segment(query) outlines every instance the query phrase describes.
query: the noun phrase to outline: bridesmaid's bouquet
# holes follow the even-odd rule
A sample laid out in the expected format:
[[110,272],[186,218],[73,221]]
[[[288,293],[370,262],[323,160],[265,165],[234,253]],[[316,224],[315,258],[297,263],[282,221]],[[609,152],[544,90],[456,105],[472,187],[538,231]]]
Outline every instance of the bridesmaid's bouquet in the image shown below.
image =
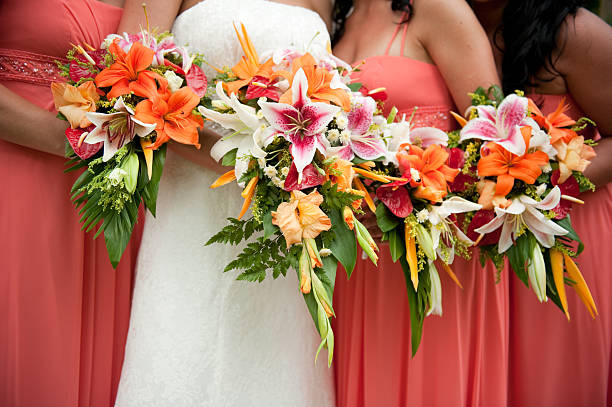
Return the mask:
[[[322,340],[317,353],[326,346],[331,364],[334,342],[330,319],[334,314],[332,303],[334,282],[339,263],[350,276],[357,261],[357,243],[375,264],[378,248],[365,227],[355,217],[361,210],[362,201],[369,199],[362,178],[384,183],[392,182],[390,178],[370,172],[366,160],[385,156],[385,144],[381,137],[385,119],[375,115],[377,105],[373,99],[350,90],[346,74],[351,68],[335,58],[326,49],[312,49],[307,52],[291,49],[278,50],[269,57],[260,60],[243,26],[241,35],[237,33],[245,55],[237,65],[220,73],[216,80],[215,94],[206,107],[198,108],[202,115],[223,129],[225,135],[212,149],[212,157],[233,169],[219,178],[211,187],[215,188],[236,181],[243,189],[244,204],[237,218],[230,218],[226,227],[210,239],[207,244],[220,243],[236,245],[255,236],[224,270],[241,270],[238,280],[263,281],[270,272],[275,279],[292,267],[298,272],[300,288]],[[250,207],[252,213],[244,219]]]
[[110,35],[98,50],[86,44],[87,50],[81,46],[74,46],[67,54],[68,63],[60,66],[68,81],[52,84],[51,88],[59,118],[66,120],[71,124],[66,131],[66,155],[69,159],[67,172],[87,167],[73,185],[71,199],[79,210],[83,230],[89,231],[97,227],[96,238],[103,232],[111,264],[116,267],[128,243],[136,221],[141,202],[155,216],[158,187],[165,159],[166,145],[169,140],[198,147],[198,129],[204,122],[196,109],[206,92],[207,80],[197,63],[201,59],[175,44],[169,33],[156,35],[144,30],[137,35]]
[[533,101],[519,94],[511,94],[499,102],[492,102],[482,91],[473,95],[477,104],[468,110],[469,121],[457,116],[463,128],[452,136],[455,145],[463,151],[460,169],[465,182],[459,194],[482,205],[479,211],[469,214],[465,220],[467,236],[476,241],[481,251],[482,260],[491,259],[500,270],[506,257],[516,274],[527,286],[531,286],[540,302],[550,299],[569,317],[564,283],[575,289],[593,317],[598,314],[595,304],[585,281],[574,260],[584,248],[572,225],[570,213],[573,204],[584,204],[577,196],[582,192],[596,188],[583,173],[594,156],[593,143],[577,133],[593,122],[583,117],[576,121],[564,113],[568,107],[562,101],[556,111],[545,117]]
[[451,267],[456,254],[469,259],[470,247],[475,243],[465,235],[459,226],[459,217],[479,210],[481,205],[457,195],[462,178],[461,171],[463,152],[457,148],[448,148],[449,136],[443,131],[433,127],[412,128],[411,123],[403,118],[398,122],[394,122],[396,112],[394,108],[387,119],[384,134],[386,150],[385,156],[367,164],[369,170],[393,182],[368,181],[367,189],[374,193],[377,204],[375,211],[378,225],[382,233],[382,240],[387,242],[393,262],[399,261],[406,278],[411,323],[412,353],[416,353],[421,340],[424,318],[429,315],[442,315],[442,290],[438,270],[444,270],[455,283],[462,287]]

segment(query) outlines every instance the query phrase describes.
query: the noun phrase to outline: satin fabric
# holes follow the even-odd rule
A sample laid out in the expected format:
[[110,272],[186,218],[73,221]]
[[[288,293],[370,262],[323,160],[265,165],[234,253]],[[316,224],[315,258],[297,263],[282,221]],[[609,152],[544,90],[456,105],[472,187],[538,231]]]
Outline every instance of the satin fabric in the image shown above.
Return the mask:
[[[113,270],[108,259],[103,238],[92,240],[93,235],[81,232],[77,212],[70,201],[70,187],[78,174],[64,175],[65,159],[6,142],[0,140],[0,184],[3,190],[0,206],[0,405],[19,407],[109,406],[113,404],[120,373],[129,319],[133,271],[142,225],[137,225],[132,242],[128,247],[117,270]],[[4,0],[0,5],[0,48],[19,50],[63,58],[71,43],[98,46],[106,35],[115,31],[122,13],[121,9],[93,0]],[[1,81],[9,90],[43,108],[53,110],[52,96],[49,87],[18,81]]]
[[[585,205],[575,205],[570,215],[575,230],[585,245],[585,249],[577,259],[577,263],[590,289],[599,311],[599,317],[594,321],[572,288],[566,286],[570,319],[569,323],[562,311],[552,303],[539,304],[534,293],[512,275],[510,287],[510,372],[509,376],[510,396],[510,405],[526,407],[534,406],[607,406],[612,402],[609,396],[612,341],[612,300],[610,293],[612,286],[612,252],[608,246],[612,239],[612,184],[593,192],[585,193],[579,198],[585,200]],[[564,96],[572,108],[566,113],[576,120],[584,115],[570,95],[531,95],[545,115],[554,111]]]
[[[382,245],[378,268],[366,260],[359,260],[349,281],[344,273],[338,273],[333,304],[338,317],[333,321],[336,338],[335,366],[338,406],[505,406],[507,395],[508,343],[508,290],[507,273],[499,275],[490,263],[483,268],[479,264],[477,252],[469,262],[458,258],[452,268],[465,288],[459,289],[443,270],[439,270],[443,295],[443,317],[431,316],[425,320],[421,345],[415,357],[411,356],[409,312],[405,280],[400,266],[391,261],[387,245]],[[387,112],[394,106],[409,119],[416,109],[413,122],[417,127],[432,126],[451,131],[454,125],[449,114],[454,104],[440,72],[434,65],[399,56],[385,55],[367,59],[355,79],[371,89],[385,86],[388,97],[384,107]]]

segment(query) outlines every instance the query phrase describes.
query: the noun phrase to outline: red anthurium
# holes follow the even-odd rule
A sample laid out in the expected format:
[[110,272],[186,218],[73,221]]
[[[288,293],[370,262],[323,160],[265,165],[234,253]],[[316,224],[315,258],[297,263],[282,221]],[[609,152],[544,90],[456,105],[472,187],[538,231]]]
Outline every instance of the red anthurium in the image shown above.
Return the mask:
[[308,188],[314,187],[322,184],[325,180],[325,176],[319,173],[313,165],[309,165],[305,167],[302,173],[302,182],[298,184],[298,173],[297,168],[293,162],[285,180],[284,186],[284,190],[287,191],[302,190]]
[[371,97],[378,102],[382,102],[386,100],[388,96],[386,92],[386,88],[378,88],[371,90],[370,90],[365,86],[362,85],[360,89],[358,90],[365,96],[369,96]]
[[88,51],[87,53],[95,63],[95,67],[98,69],[93,71],[83,66],[82,66],[77,62],[88,64],[90,63],[84,55],[80,54],[75,54],[75,60],[70,60],[69,71],[69,76],[72,81],[77,82],[83,78],[94,78],[100,70],[104,69],[106,67],[103,64],[104,57],[106,53],[106,50],[96,50],[92,51]]
[[84,160],[89,158],[96,154],[102,148],[103,144],[102,142],[94,144],[83,143],[83,138],[84,140],[83,134],[87,133],[93,130],[95,126],[91,125],[84,129],[79,128],[75,129],[68,127],[65,132],[66,137],[74,151],[80,158]]
[[[558,183],[560,176],[560,170],[555,170],[551,175],[551,181],[552,185],[559,186],[562,195],[570,196],[576,198],[580,195],[580,188],[578,182],[574,176],[570,176],[566,181],[562,183]],[[558,206],[553,209],[556,214],[555,219],[559,220],[565,218],[572,208],[572,202],[565,199],[561,199]]]
[[186,82],[188,87],[192,89],[197,96],[201,98],[206,95],[207,85],[208,84],[207,79],[204,73],[200,67],[194,64],[192,64],[185,76]]
[[[459,172],[453,181],[448,183],[451,192],[462,192],[466,190],[468,186],[473,184],[478,181],[477,177],[472,176],[468,174],[464,174],[463,172]],[[448,166],[454,169],[462,169],[465,163],[464,152],[460,149],[455,147],[448,150],[449,151]],[[473,167],[471,172],[475,174],[477,169]]]
[[[475,214],[471,222],[468,227],[468,230],[466,234],[472,241],[477,241],[480,235],[475,230],[488,223],[495,218],[495,212],[492,210],[478,210]],[[490,233],[484,235],[484,237],[478,242],[477,246],[483,246],[495,244],[499,241],[501,234],[502,229],[499,228],[494,231]]]
[[409,191],[406,189],[405,185],[409,184],[410,180],[410,173],[408,170],[405,174],[406,181],[397,181],[390,183],[381,185],[377,190],[376,193],[377,198],[386,205],[393,214],[401,218],[407,217],[413,210],[413,205],[411,200]]

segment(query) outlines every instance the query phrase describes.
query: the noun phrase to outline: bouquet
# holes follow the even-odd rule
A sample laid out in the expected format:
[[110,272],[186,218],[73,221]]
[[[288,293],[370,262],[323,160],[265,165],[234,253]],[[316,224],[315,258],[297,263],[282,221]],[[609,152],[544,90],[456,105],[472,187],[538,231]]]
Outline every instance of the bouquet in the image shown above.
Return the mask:
[[155,216],[157,194],[165,158],[166,144],[169,140],[198,147],[198,129],[204,123],[196,109],[206,92],[207,80],[197,63],[201,57],[189,54],[185,48],[177,47],[169,33],[156,35],[144,30],[137,35],[110,35],[98,50],[86,44],[87,50],[80,46],[74,46],[67,54],[68,63],[60,66],[68,82],[55,83],[51,86],[59,118],[66,120],[71,124],[66,131],[66,155],[69,160],[67,172],[86,168],[71,189],[71,197],[81,216],[82,229],[88,231],[98,227],[95,238],[103,232],[111,264],[116,267],[128,243],[137,218],[140,202]]
[[[242,35],[236,31],[245,55],[233,68],[219,71],[214,94],[206,106],[198,108],[204,117],[225,129],[226,134],[213,148],[211,154],[224,165],[235,167],[213,184],[213,188],[235,181],[243,187],[244,206],[236,218],[231,218],[228,225],[206,244],[221,243],[236,245],[259,232],[224,270],[242,270],[238,280],[262,281],[270,271],[275,279],[292,267],[297,271],[301,291],[322,339],[317,354],[327,346],[330,365],[335,341],[329,320],[334,314],[332,302],[334,284],[338,263],[350,275],[356,263],[358,243],[373,262],[377,262],[377,247],[367,230],[355,217],[355,213],[361,213],[361,201],[370,199],[361,179],[391,180],[368,170],[363,161],[384,155],[385,147],[380,131],[385,119],[375,114],[377,106],[373,99],[351,91],[346,82],[351,67],[333,57],[327,50],[311,46],[308,52],[295,49],[276,50],[270,57],[260,59],[243,26]],[[250,206],[252,216],[243,219]]]
[[413,128],[411,121],[404,118],[395,123],[396,110],[392,109],[384,125],[385,155],[367,164],[371,171],[393,182],[368,181],[367,189],[375,195],[377,203],[376,210],[377,223],[382,233],[382,240],[387,241],[392,260],[400,263],[406,279],[411,325],[411,341],[413,356],[418,349],[421,340],[424,318],[428,315],[442,315],[442,290],[438,270],[444,270],[455,283],[462,287],[451,267],[456,254],[469,259],[470,247],[475,243],[465,235],[459,226],[459,216],[479,210],[481,205],[458,195],[456,187],[461,179],[460,174],[462,151],[457,148],[448,149],[449,135],[443,131],[432,127]]
[[473,96],[477,104],[468,110],[469,120],[457,117],[463,127],[454,139],[464,152],[462,173],[469,181],[462,193],[466,198],[476,200],[483,208],[466,218],[467,235],[478,243],[483,259],[491,259],[500,270],[506,257],[516,274],[527,286],[531,285],[540,303],[550,299],[561,308],[569,320],[565,288],[566,283],[574,288],[593,317],[598,313],[587,285],[574,260],[583,249],[583,245],[572,226],[570,212],[573,204],[585,203],[577,198],[580,192],[596,189],[583,173],[594,156],[593,143],[577,133],[593,122],[586,118],[575,120],[564,113],[569,107],[562,101],[554,113],[544,116],[533,101],[519,94],[510,94],[499,103],[490,101],[482,90]]

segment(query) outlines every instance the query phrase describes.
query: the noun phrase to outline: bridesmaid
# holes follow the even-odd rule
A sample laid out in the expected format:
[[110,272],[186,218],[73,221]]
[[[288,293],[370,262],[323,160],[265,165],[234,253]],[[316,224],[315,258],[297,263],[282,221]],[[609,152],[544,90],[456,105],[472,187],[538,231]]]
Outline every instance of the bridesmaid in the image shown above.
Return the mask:
[[134,232],[134,241],[127,249],[117,270],[113,270],[108,259],[103,238],[92,240],[93,235],[81,232],[77,214],[69,199],[69,192],[76,175],[64,175],[64,122],[55,118],[50,82],[61,80],[54,60],[64,58],[70,43],[99,45],[107,34],[115,32],[122,14],[121,1],[67,0],[3,0],[0,6],[0,181],[3,191],[0,201],[0,388],[0,406],[89,406],[109,406],[113,404],[119,378],[129,319],[133,271],[141,226]]
[[[342,272],[337,279],[334,302],[338,317],[335,321],[336,345],[335,364],[338,406],[453,406],[504,405],[507,395],[507,282],[495,283],[496,275],[491,265],[483,271],[477,260],[456,262],[453,267],[464,287],[462,291],[448,278],[442,277],[444,317],[426,317],[421,345],[415,357],[411,358],[409,313],[405,281],[399,265],[392,262],[387,250],[383,250],[378,269],[368,261],[360,261],[350,280]],[[335,53],[344,60],[365,61],[354,77],[369,89],[385,87],[388,97],[385,106],[387,111],[395,105],[408,118],[418,106],[413,122],[418,126],[433,126],[450,131],[455,125],[448,111],[464,111],[470,103],[468,93],[479,87],[498,83],[493,57],[484,32],[466,3],[459,0],[415,0],[413,4],[408,1],[356,0],[336,2],[335,19],[340,28]]]
[[612,109],[612,28],[592,13],[581,7],[583,1],[571,0],[525,1],[473,1],[472,6],[490,38],[505,91],[524,90],[540,105],[544,115],[554,111],[562,99],[571,105],[569,115],[575,118],[585,115],[595,121],[602,138],[596,148],[598,155],[585,173],[599,186],[597,192],[584,194],[585,205],[574,208],[571,215],[574,227],[587,247],[577,260],[600,311],[599,317],[594,321],[571,289],[568,295],[571,322],[552,304],[540,305],[532,292],[513,276],[510,280],[510,348],[509,405],[526,406],[604,406],[610,403],[610,369],[612,345],[612,275],[610,271],[612,253],[606,245],[612,240],[612,164],[612,149]]

